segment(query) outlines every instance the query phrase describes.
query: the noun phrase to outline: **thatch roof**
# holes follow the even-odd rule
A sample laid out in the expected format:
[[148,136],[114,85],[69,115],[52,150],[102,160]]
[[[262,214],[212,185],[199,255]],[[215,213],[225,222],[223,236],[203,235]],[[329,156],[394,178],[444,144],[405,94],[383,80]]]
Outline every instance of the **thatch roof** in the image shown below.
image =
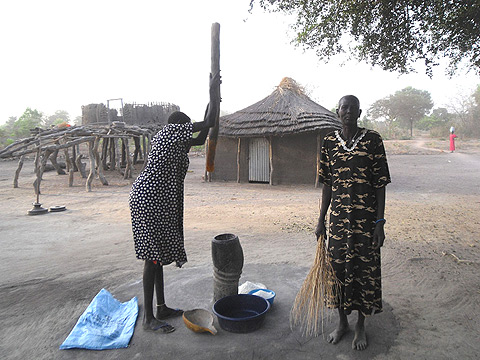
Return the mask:
[[219,135],[229,137],[269,136],[271,135],[278,136],[297,133],[316,131],[323,128],[340,128],[340,123],[335,114],[311,100],[304,92],[303,88],[291,78],[285,77],[273,92],[268,96],[262,100],[244,109],[220,118]]

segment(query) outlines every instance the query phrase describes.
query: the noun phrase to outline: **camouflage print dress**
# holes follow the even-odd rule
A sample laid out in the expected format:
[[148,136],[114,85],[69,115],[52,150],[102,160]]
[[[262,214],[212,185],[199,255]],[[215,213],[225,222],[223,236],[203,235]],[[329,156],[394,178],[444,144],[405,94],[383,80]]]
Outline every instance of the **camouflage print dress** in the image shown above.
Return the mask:
[[322,149],[319,176],[322,183],[332,187],[332,197],[330,206],[329,229],[329,250],[336,275],[342,284],[341,291],[333,307],[343,306],[345,313],[350,314],[352,310],[359,310],[365,315],[382,312],[380,249],[376,250],[371,246],[377,213],[376,189],[386,186],[390,181],[390,177],[383,143],[379,134],[374,131],[360,128],[355,137],[357,144],[342,144],[342,138],[337,130],[326,135]]

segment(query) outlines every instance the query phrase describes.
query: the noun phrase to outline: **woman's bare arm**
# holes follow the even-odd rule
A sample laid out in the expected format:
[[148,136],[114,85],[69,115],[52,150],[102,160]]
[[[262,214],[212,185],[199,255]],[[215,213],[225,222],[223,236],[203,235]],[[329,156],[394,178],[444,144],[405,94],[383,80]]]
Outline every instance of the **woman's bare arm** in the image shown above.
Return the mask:
[[[210,86],[209,90],[210,94],[210,99],[205,116],[203,121],[193,123],[193,132],[196,132],[213,127],[217,118],[219,114],[220,104],[220,85],[221,81],[219,72],[210,78]],[[200,143],[196,145],[201,145]]]
[[317,237],[317,239],[322,235],[326,236],[325,220],[328,209],[330,205],[332,193],[332,189],[329,185],[323,184],[322,189],[322,195],[320,209],[320,215],[318,221],[318,222],[315,233]]

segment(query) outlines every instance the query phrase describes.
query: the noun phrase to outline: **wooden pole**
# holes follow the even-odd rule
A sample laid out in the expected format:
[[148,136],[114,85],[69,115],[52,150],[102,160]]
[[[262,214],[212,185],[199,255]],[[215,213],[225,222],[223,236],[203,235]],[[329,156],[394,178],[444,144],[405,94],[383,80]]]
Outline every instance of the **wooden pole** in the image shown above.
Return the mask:
[[107,164],[108,150],[109,139],[108,138],[104,138],[102,142],[102,153],[101,158],[103,170],[108,170]]
[[67,171],[69,175],[69,187],[71,187],[73,186],[74,174],[74,170],[73,165],[71,159],[69,155],[68,149],[66,146],[64,149],[64,153],[67,166]]
[[321,140],[320,133],[318,133],[317,136],[317,143],[316,162],[316,169],[315,184],[315,188],[318,188],[319,184],[319,179],[320,161],[321,144]]
[[240,159],[241,153],[241,139],[239,136],[237,146],[237,183],[240,183],[240,179],[241,163],[241,157]]
[[90,141],[88,144],[88,152],[90,163],[90,170],[86,183],[86,188],[87,192],[91,192],[91,184],[96,174],[95,158],[93,148],[94,150],[94,141]]
[[269,138],[269,162],[270,168],[269,179],[269,183],[270,185],[274,185],[274,178],[273,180],[274,175],[273,150],[273,138],[271,135]]
[[[66,173],[61,168],[58,163],[57,160],[59,149],[55,149],[51,155],[50,156],[50,160],[52,164],[56,170],[58,175],[65,175]],[[59,145],[59,141],[56,141],[55,144],[58,145]]]
[[[220,72],[220,23],[213,23],[211,30],[211,76],[216,76],[214,75]],[[206,170],[209,172],[214,172],[214,161],[217,142],[219,127],[219,113],[215,120],[215,126],[210,129],[208,137],[208,150],[206,158]],[[218,94],[220,91],[218,88]],[[220,106],[218,103],[218,109]],[[220,98],[217,100],[220,101]]]
[[129,152],[129,147],[128,138],[126,137],[127,138],[122,138],[122,148],[125,149],[126,158],[126,162],[124,174],[124,179],[131,178],[131,169],[132,165],[131,164],[131,160]]
[[14,179],[13,186],[14,188],[18,188],[18,180],[20,172],[23,166],[24,162],[25,155],[22,155],[19,160],[18,166],[16,170]]
[[100,136],[96,136],[93,146],[93,154],[95,159],[97,171],[98,171],[98,175],[103,185],[108,185],[108,182],[105,177],[103,173],[103,164],[102,164],[100,155],[98,151],[98,149],[100,141]]

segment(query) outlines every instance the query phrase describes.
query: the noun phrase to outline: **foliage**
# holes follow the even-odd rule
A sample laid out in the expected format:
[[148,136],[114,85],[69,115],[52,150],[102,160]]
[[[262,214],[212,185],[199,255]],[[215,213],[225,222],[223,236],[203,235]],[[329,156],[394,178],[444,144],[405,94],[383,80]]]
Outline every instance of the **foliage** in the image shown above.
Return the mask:
[[77,115],[73,121],[74,125],[79,126],[83,125],[82,124],[82,116],[79,115],[78,117]]
[[480,108],[480,85],[477,85],[477,87],[473,95],[472,96],[474,100],[477,107]]
[[436,127],[446,127],[453,119],[453,114],[450,114],[446,108],[437,108],[433,110],[431,115],[423,117],[417,124],[417,128],[421,130],[430,130]]
[[480,84],[472,95],[458,100],[455,104],[450,104],[453,111],[454,117],[453,125],[455,126],[456,132],[460,137],[480,138]]
[[17,117],[10,117],[9,118],[5,124],[0,126],[0,148],[4,147],[12,143],[13,141],[10,135],[12,134],[13,130],[13,126],[16,121],[17,121]]
[[41,126],[43,121],[43,113],[35,109],[32,109],[28,107],[20,117],[13,124],[13,130],[10,136],[17,139],[26,137],[30,136],[30,130],[35,128]]
[[58,110],[52,115],[47,117],[40,111],[28,107],[21,116],[17,120],[17,117],[11,116],[4,125],[0,126],[0,148],[7,146],[16,140],[29,137],[31,135],[30,130],[39,127],[44,128],[60,124],[65,122],[68,123],[70,119],[68,112],[63,110]]
[[401,127],[410,129],[410,137],[413,136],[413,128],[415,123],[419,121],[433,108],[433,103],[429,91],[419,90],[411,87],[407,87],[383,99],[378,100],[368,109],[367,116],[373,120],[383,120],[390,125],[394,123]]
[[363,119],[359,121],[359,126],[363,127],[377,131],[381,135],[384,140],[395,139],[409,139],[408,131],[398,126],[398,123],[394,122],[382,121],[376,121],[368,117],[368,115],[363,117]]
[[421,60],[425,65],[426,73],[431,77],[433,67],[437,65],[439,59],[446,58],[450,61],[448,69],[449,74],[453,74],[464,59],[468,68],[480,75],[480,0],[469,1],[447,0],[399,0],[395,1],[385,0],[345,0],[341,1],[327,0],[251,0],[250,5],[252,10],[256,1],[261,8],[276,12],[282,12],[296,15],[296,22],[293,26],[296,36],[295,42],[305,48],[315,49],[320,58],[328,61],[332,56],[342,53],[347,53],[358,60],[379,66],[385,70],[406,73],[414,71],[414,64]]
[[47,127],[54,126],[62,123],[66,123],[68,124],[70,120],[70,117],[68,112],[64,110],[58,110],[52,115],[47,117],[44,124]]
[[421,130],[428,131],[431,137],[439,138],[447,136],[449,133],[449,129],[454,123],[455,119],[455,115],[451,113],[445,108],[437,108],[432,111],[432,114],[421,119],[417,124],[417,128]]

